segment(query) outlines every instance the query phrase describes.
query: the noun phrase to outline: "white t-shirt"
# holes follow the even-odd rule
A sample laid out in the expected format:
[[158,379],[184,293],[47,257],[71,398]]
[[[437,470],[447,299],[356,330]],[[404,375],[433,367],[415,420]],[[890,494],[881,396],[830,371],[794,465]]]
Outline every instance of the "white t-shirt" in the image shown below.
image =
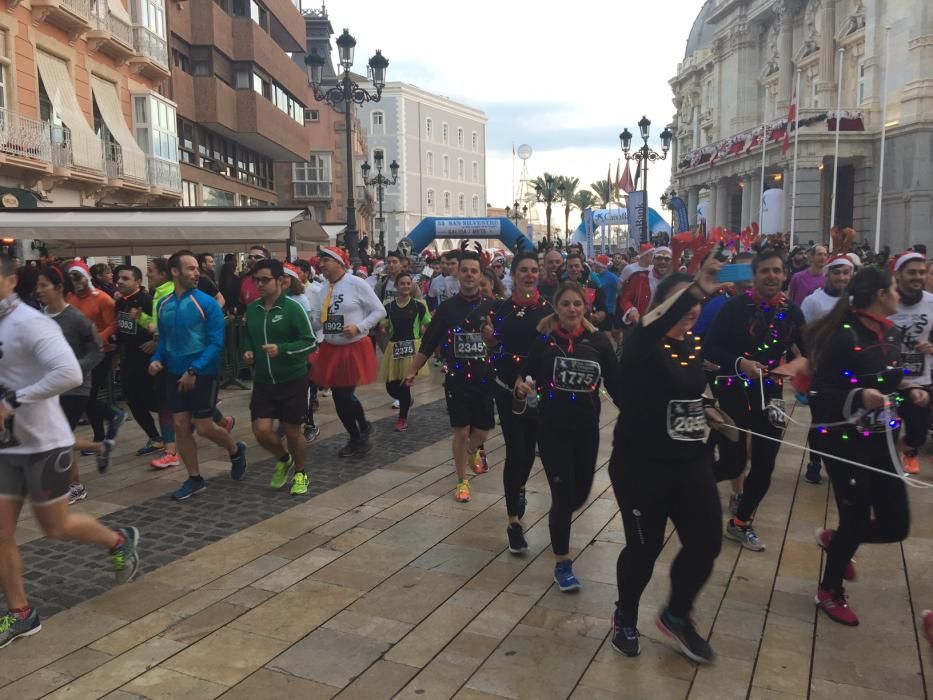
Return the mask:
[[[312,309],[312,325],[315,331],[322,329],[325,342],[335,345],[346,345],[366,339],[368,334],[386,315],[386,310],[366,281],[347,272],[331,289],[329,283],[321,289],[319,302]],[[340,316],[343,326],[356,325],[360,333],[352,338],[348,338],[341,332],[329,333],[322,322],[323,309],[325,301],[329,301],[328,320]]]
[[805,319],[807,323],[811,323],[827,315],[839,300],[839,296],[832,296],[826,292],[822,287],[809,295],[804,299],[800,307]]
[[898,312],[888,318],[903,331],[902,362],[907,368],[911,363],[918,363],[922,358],[923,364],[923,371],[917,375],[908,375],[904,378],[910,383],[928,386],[933,383],[931,379],[931,357],[927,354],[919,356],[914,348],[917,343],[929,341],[933,327],[933,293],[924,291],[920,300],[917,304],[907,306],[902,299],[898,304]]
[[439,275],[432,280],[428,293],[428,296],[436,299],[440,303],[454,296],[459,293],[460,287],[459,281],[456,277]]

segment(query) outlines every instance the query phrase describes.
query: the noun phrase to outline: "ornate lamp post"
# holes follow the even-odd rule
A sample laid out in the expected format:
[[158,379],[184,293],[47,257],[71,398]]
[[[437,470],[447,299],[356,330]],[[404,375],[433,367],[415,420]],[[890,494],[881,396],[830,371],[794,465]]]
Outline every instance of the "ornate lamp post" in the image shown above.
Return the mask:
[[374,159],[374,163],[376,170],[376,176],[369,178],[371,167],[368,162],[364,162],[361,168],[364,184],[368,187],[375,187],[376,191],[379,210],[378,222],[379,232],[379,253],[383,258],[386,252],[385,245],[385,223],[383,213],[383,188],[397,183],[399,164],[394,159],[389,167],[391,174],[391,178],[384,176],[382,172],[384,163],[382,152],[378,151]]
[[520,206],[518,200],[510,207],[507,205],[505,209],[507,217],[514,222],[517,227],[518,223],[527,216],[528,206]]
[[350,72],[353,63],[356,41],[349,33],[348,29],[344,29],[342,34],[336,41],[342,74],[338,75],[336,85],[323,89],[322,83],[325,58],[313,50],[305,59],[309,79],[316,101],[325,102],[336,109],[338,105],[343,105],[345,122],[346,140],[347,204],[347,227],[344,236],[352,264],[359,264],[358,235],[353,189],[351,103],[361,105],[368,101],[379,102],[384,85],[388,61],[378,49],[368,63],[376,93],[372,94],[353,81]]
[[643,145],[630,154],[632,135],[626,127],[620,135],[621,145],[626,161],[634,160],[640,163],[644,212],[642,220],[641,242],[649,241],[648,226],[647,184],[648,163],[666,159],[672,140],[672,134],[668,128],[664,129],[660,135],[662,142],[662,153],[657,153],[648,147],[648,140],[650,133],[650,121],[644,115],[638,123],[640,134],[643,140]]

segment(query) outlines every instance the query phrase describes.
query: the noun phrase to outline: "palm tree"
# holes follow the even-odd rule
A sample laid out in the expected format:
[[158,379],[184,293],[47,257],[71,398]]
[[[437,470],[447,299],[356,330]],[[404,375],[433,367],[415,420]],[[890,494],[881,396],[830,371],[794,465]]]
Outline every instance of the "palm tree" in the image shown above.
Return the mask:
[[612,201],[614,188],[609,180],[600,180],[589,185],[602,202],[604,207]]
[[551,236],[551,221],[552,203],[556,201],[560,201],[560,186],[562,178],[545,172],[543,176],[540,176],[531,181],[537,196],[537,201],[546,203],[547,240],[550,242]]
[[593,207],[597,202],[597,196],[590,190],[582,190],[575,193],[573,200],[573,206],[577,208],[581,213],[581,221],[582,219],[584,210]]
[[571,207],[572,208],[576,206],[574,200],[579,182],[579,178],[566,176],[562,176],[560,190],[562,200],[564,204],[565,214],[565,231],[570,231],[569,221]]

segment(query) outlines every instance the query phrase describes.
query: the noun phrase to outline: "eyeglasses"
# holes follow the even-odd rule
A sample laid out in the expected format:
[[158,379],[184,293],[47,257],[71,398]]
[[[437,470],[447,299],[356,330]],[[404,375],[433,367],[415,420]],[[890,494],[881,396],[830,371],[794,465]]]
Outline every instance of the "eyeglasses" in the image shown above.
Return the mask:
[[249,254],[246,259],[253,260],[265,259],[265,256],[261,254],[257,255]]
[[275,278],[270,276],[268,277],[265,276],[261,277],[257,276],[253,276],[254,282],[259,285],[266,284],[274,280]]

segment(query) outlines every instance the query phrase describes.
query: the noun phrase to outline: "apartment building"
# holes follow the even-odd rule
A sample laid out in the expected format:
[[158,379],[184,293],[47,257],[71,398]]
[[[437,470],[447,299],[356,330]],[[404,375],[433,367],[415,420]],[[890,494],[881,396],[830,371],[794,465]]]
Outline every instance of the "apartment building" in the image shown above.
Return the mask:
[[174,104],[159,93],[159,87],[169,76],[164,0],[130,0],[129,8],[120,0],[0,0],[0,202],[4,207],[134,205],[170,206],[181,199]]

